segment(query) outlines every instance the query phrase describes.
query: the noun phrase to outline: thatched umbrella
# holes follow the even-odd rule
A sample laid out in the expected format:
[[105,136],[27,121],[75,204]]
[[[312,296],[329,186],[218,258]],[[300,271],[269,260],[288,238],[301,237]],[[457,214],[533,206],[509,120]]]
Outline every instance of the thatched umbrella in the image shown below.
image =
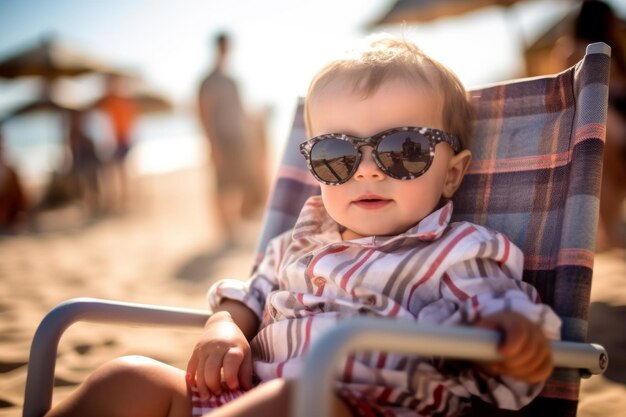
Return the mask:
[[137,111],[141,114],[171,112],[173,108],[172,103],[166,98],[158,93],[145,91],[143,92],[139,92],[130,97],[135,101]]
[[521,52],[525,49],[526,42],[523,31],[521,27],[521,23],[513,12],[512,7],[514,4],[523,2],[527,0],[397,0],[390,9],[380,18],[368,26],[373,27],[384,25],[407,23],[425,23],[433,21],[437,19],[451,17],[459,17],[478,10],[489,7],[499,7],[504,11],[503,18],[507,20],[506,25],[509,31],[509,35]]
[[38,76],[48,80],[53,80],[60,77],[71,77],[94,72],[114,72],[114,69],[94,58],[70,48],[51,37],[47,36],[31,47],[19,50],[0,60],[0,78],[13,79],[26,76]]
[[[594,7],[600,2],[587,2],[587,11],[582,11],[582,4],[578,4],[574,7],[559,20],[542,33],[536,40],[525,49],[524,54],[526,63],[527,75],[534,76],[557,72],[564,69],[564,63],[555,61],[556,57],[553,56],[553,51],[558,42],[565,38],[573,38],[575,35],[577,19],[585,18],[587,22],[591,20],[602,26],[593,30],[603,32],[608,29],[599,17],[591,15],[581,16],[581,13],[589,13],[589,6]],[[615,16],[613,36],[602,36],[592,35],[592,39],[588,39],[588,43],[600,41],[607,43],[611,46],[613,59],[622,59],[626,54],[626,21]]]
[[28,47],[19,49],[5,57],[0,59],[0,79],[4,78],[11,80],[22,77],[37,77],[43,80],[42,89],[37,99],[25,105],[23,109],[14,109],[11,113],[22,114],[45,108],[54,111],[59,103],[53,99],[52,91],[53,85],[58,78],[65,77],[74,77],[90,73],[113,74],[121,74],[118,70],[106,64],[95,58],[83,53],[60,42],[51,35],[42,37],[40,41]]
[[1,124],[13,118],[20,116],[38,112],[44,112],[48,111],[58,113],[65,113],[80,110],[80,109],[63,104],[49,97],[41,97],[17,106],[11,109],[0,117],[0,124]]
[[427,22],[444,17],[458,16],[483,8],[491,6],[509,6],[524,0],[397,0],[386,14],[372,24],[372,26],[400,23],[405,22],[409,23],[422,22]]
[[[142,90],[141,88],[127,94],[128,99],[132,101],[137,114],[142,115],[156,113],[161,113],[170,112],[173,110],[173,106],[170,100],[161,94],[157,92],[143,88]],[[98,109],[100,107],[102,99],[98,99],[85,106],[86,110]]]

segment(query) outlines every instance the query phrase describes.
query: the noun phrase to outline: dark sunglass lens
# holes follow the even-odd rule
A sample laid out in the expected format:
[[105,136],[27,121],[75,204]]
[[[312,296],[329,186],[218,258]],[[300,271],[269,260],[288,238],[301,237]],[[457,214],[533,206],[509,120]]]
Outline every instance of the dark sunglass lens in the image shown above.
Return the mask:
[[333,183],[342,181],[348,178],[352,172],[355,166],[357,158],[357,151],[351,143],[339,139],[329,138],[316,143],[313,147],[310,154],[312,169],[319,178],[327,182]]
[[379,144],[377,148],[378,157],[380,161],[391,176],[398,178],[406,177],[420,173],[427,167],[430,162],[430,148],[428,139],[418,132],[404,131],[400,131],[391,134],[383,139]]

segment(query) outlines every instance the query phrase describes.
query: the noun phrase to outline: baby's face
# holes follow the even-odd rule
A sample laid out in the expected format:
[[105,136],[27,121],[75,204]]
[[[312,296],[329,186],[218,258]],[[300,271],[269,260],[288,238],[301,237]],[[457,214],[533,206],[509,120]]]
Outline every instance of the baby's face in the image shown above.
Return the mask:
[[[331,186],[321,184],[322,198],[327,211],[334,220],[346,228],[341,237],[346,240],[369,236],[378,236],[399,234],[411,228],[435,209],[441,197],[448,172],[448,165],[454,153],[446,143],[438,143],[431,167],[422,176],[409,180],[398,180],[385,175],[373,160],[371,147],[360,148],[363,154],[360,165],[351,179],[341,185]],[[412,126],[444,129],[442,117],[443,98],[427,87],[416,85],[399,79],[385,82],[375,93],[366,98],[352,92],[349,86],[339,81],[332,82],[316,95],[309,104],[310,125],[309,129],[312,136],[331,133],[343,133],[361,137],[368,137],[390,128]]]

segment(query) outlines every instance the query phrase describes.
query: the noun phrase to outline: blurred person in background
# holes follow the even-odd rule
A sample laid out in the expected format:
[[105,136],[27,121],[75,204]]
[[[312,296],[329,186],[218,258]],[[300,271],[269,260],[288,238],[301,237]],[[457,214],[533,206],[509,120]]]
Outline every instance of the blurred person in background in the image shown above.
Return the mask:
[[267,198],[270,179],[268,172],[268,148],[267,121],[272,110],[268,108],[264,108],[254,112],[248,112],[247,120],[248,130],[250,137],[249,143],[250,155],[248,159],[250,166],[250,172],[255,173],[248,178],[247,189],[244,196],[242,210],[242,215],[247,218],[250,218],[261,215]]
[[560,66],[559,71],[572,66],[584,56],[587,45],[596,42],[603,42],[611,46],[611,70],[609,86],[609,101],[600,202],[600,216],[596,246],[599,251],[615,247],[626,248],[626,223],[624,217],[624,202],[626,198],[626,56],[619,26],[621,22],[609,5],[601,1],[588,0],[583,2],[570,34],[559,39],[552,52],[552,57]]
[[136,117],[136,108],[134,100],[129,95],[128,86],[123,77],[116,75],[108,75],[106,82],[106,90],[104,96],[97,102],[97,108],[105,114],[110,122],[114,137],[114,148],[109,166],[108,185],[110,196],[109,203],[113,209],[123,209],[128,203],[129,188],[127,158],[132,145],[132,138]]
[[98,156],[92,139],[86,135],[84,125],[85,113],[81,111],[71,111],[69,119],[69,131],[67,141],[67,145],[69,152],[69,174],[74,191],[76,196],[82,200],[89,215],[97,215],[101,207],[100,194],[100,178],[101,162]]
[[225,33],[219,33],[215,38],[216,55],[214,67],[201,83],[198,96],[199,116],[204,133],[210,145],[211,162],[214,169],[215,186],[213,196],[213,203],[216,213],[216,219],[224,244],[224,249],[235,244],[236,226],[241,218],[244,207],[249,211],[245,203],[251,183],[249,179],[254,177],[251,161],[255,152],[249,138],[249,131],[245,112],[237,83],[225,70],[230,48],[230,36]]
[[25,218],[27,213],[28,207],[26,196],[21,181],[17,172],[9,163],[6,159],[4,151],[4,137],[0,125],[0,232],[12,232]]

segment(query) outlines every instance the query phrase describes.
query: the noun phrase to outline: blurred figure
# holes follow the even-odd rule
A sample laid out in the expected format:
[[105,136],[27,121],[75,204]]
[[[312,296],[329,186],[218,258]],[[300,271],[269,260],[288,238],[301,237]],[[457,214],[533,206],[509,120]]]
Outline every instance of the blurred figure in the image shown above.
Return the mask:
[[115,209],[123,209],[128,201],[128,176],[127,157],[132,145],[132,136],[136,118],[136,109],[134,101],[129,95],[128,87],[123,78],[117,75],[109,75],[107,78],[105,95],[99,100],[97,107],[109,118],[114,136],[115,146],[108,169],[109,173],[107,181],[110,197],[109,204]]
[[611,70],[609,88],[609,102],[606,139],[600,201],[600,216],[596,246],[598,251],[616,247],[626,248],[626,228],[623,205],[626,197],[626,60],[624,46],[620,34],[619,21],[611,7],[602,1],[588,0],[582,3],[579,14],[575,20],[571,35],[559,39],[553,50],[553,57],[556,62],[561,62],[561,70],[573,65],[583,57],[587,45],[594,42],[603,42],[611,46]]
[[215,172],[215,183],[214,204],[218,223],[226,246],[234,243],[235,227],[241,216],[250,181],[256,175],[251,168],[251,159],[254,151],[248,138],[248,129],[245,115],[237,84],[234,79],[227,74],[225,70],[229,52],[230,40],[228,34],[220,33],[215,37],[216,55],[214,68],[202,82],[199,89],[199,115],[204,132],[210,144],[211,159]]
[[0,128],[0,232],[12,232],[26,217],[28,207],[27,200],[19,177],[16,171],[6,160],[4,152],[4,137]]
[[100,189],[100,178],[101,162],[97,154],[93,141],[86,135],[84,127],[84,113],[79,111],[70,112],[70,122],[67,145],[70,154],[69,175],[75,195],[83,200],[90,215],[98,214],[101,208]]
[[247,118],[247,123],[249,135],[249,172],[253,172],[247,179],[247,189],[244,196],[242,208],[242,216],[249,218],[258,215],[264,208],[268,193],[269,177],[268,172],[268,147],[267,124],[271,109],[261,109],[255,112],[249,112]]

